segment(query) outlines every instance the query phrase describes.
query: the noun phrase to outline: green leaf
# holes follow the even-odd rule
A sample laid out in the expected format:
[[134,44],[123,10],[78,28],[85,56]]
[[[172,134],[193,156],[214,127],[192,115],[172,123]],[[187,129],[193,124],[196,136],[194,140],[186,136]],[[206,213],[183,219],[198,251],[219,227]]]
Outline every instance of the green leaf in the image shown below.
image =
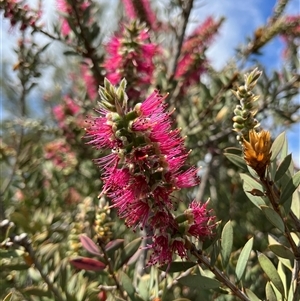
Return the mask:
[[280,196],[280,198],[279,202],[282,204],[290,198],[292,197],[292,195],[297,188],[299,187],[300,183],[300,171],[298,171],[290,180],[285,187],[284,187]]
[[284,295],[284,287],[280,277],[276,269],[273,264],[267,256],[262,253],[259,253],[258,256],[258,260],[261,267],[266,274],[270,280],[278,290],[281,294],[283,297]]
[[79,54],[77,52],[73,51],[64,51],[64,53],[63,54],[67,56],[78,56]]
[[273,244],[268,246],[268,248],[276,255],[280,257],[285,258],[290,260],[294,260],[294,255],[291,250],[286,247],[286,246],[279,244]]
[[253,237],[250,239],[249,239],[242,250],[238,259],[235,271],[238,281],[240,281],[243,276],[245,269],[247,265],[247,262],[249,258],[250,254],[252,250],[253,244]]
[[267,206],[261,206],[261,208],[263,212],[269,221],[278,229],[282,232],[284,233],[285,229],[285,227],[284,223],[282,219],[277,212],[276,212],[271,208]]
[[296,193],[294,193],[292,198],[291,209],[292,211],[299,220],[300,218],[300,193],[298,192]]
[[150,299],[150,295],[153,287],[150,287],[150,284],[151,278],[150,274],[144,274],[144,275],[140,277],[140,279],[137,290],[138,290],[139,294],[143,299],[148,300]]
[[178,282],[189,287],[200,289],[212,289],[217,288],[221,285],[220,284],[217,280],[200,275],[189,275],[178,279]]
[[137,238],[125,246],[123,250],[121,252],[119,256],[116,260],[115,265],[115,270],[117,270],[125,264],[134,254],[138,249],[141,243],[141,238]]
[[127,293],[131,300],[135,300],[135,289],[130,278],[129,279],[128,275],[121,271],[119,273],[119,278],[122,286]]
[[271,158],[270,160],[272,161],[276,159],[281,150],[283,146],[286,141],[286,138],[285,131],[278,136],[277,137],[273,143],[270,150],[272,153]]
[[290,153],[289,155],[285,157],[283,161],[281,163],[276,172],[274,180],[275,182],[279,180],[285,173],[288,169],[291,163],[292,159],[292,155]]
[[250,193],[254,190],[260,191],[262,192],[264,191],[264,187],[263,186],[248,175],[243,173],[241,173],[240,176],[243,182],[243,188],[246,194],[249,199],[254,205],[260,209],[261,209],[260,206],[262,205],[266,205],[264,199],[260,196],[256,196]]
[[173,273],[178,272],[185,271],[192,267],[196,265],[196,263],[194,262],[187,262],[180,261],[176,262],[172,262],[169,266],[169,264],[166,264],[158,268],[163,271],[168,271],[168,273]]
[[29,266],[27,264],[19,263],[20,264],[16,263],[18,264],[1,264],[1,271],[8,270],[10,271],[15,270],[25,270],[29,269]]
[[221,255],[223,268],[225,269],[228,264],[231,253],[232,248],[233,244],[233,230],[232,225],[230,221],[228,221],[225,225],[222,232],[221,237]]
[[11,258],[9,259],[13,258],[22,257],[24,253],[25,252],[18,252],[15,250],[6,250],[0,249],[0,259],[3,258]]
[[213,267],[216,262],[220,253],[221,247],[220,240],[216,241],[212,246],[212,249],[210,253],[211,263],[211,264]]
[[42,297],[48,297],[48,298],[52,297],[52,295],[51,291],[47,290],[44,290],[40,288],[31,286],[33,287],[28,287],[22,290],[22,294],[23,293],[27,295],[32,295]]
[[44,257],[44,260],[48,260],[52,257],[53,257],[55,252],[58,251],[58,250],[60,246],[57,242],[57,244],[51,243],[49,243],[40,247],[39,253]]
[[267,282],[265,289],[266,295],[266,297],[268,301],[277,301],[276,295],[270,283],[271,282]]
[[7,293],[9,294],[5,296],[3,300],[4,301],[11,301],[13,296],[12,295],[11,291],[10,293]]
[[251,290],[246,288],[245,290],[248,297],[249,297],[250,301],[260,301],[262,300],[258,298]]
[[228,153],[224,153],[224,155],[227,159],[240,168],[244,170],[247,170],[247,166],[243,158],[240,156],[233,154]]

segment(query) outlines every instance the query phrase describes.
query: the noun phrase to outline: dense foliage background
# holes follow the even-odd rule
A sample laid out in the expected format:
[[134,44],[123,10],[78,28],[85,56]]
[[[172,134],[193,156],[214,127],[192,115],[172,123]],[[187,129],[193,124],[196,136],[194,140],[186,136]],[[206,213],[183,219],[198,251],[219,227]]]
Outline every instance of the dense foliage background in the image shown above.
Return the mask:
[[[137,300],[235,300],[234,296],[222,289],[210,290],[192,288],[176,281],[181,272],[161,277],[163,272],[156,267],[146,267],[148,254],[138,247],[147,240],[139,241],[144,231],[128,229],[109,206],[110,200],[98,196],[101,191],[101,171],[92,160],[102,156],[102,152],[91,147],[84,137],[86,121],[98,114],[93,111],[99,101],[98,86],[103,85],[105,76],[115,85],[125,76],[126,80],[130,107],[142,101],[156,88],[163,95],[170,93],[166,100],[170,111],[176,108],[172,115],[175,127],[181,127],[187,149],[191,149],[189,163],[203,167],[199,172],[202,181],[197,188],[178,191],[178,212],[182,212],[191,200],[205,201],[210,198],[209,205],[220,222],[219,233],[228,220],[232,221],[234,240],[229,264],[224,270],[231,276],[241,249],[250,238],[254,237],[253,249],[267,254],[277,264],[278,260],[267,248],[274,235],[278,235],[278,231],[265,217],[262,211],[249,201],[243,189],[239,173],[248,169],[243,165],[236,166],[224,156],[224,150],[231,147],[240,147],[233,129],[232,117],[238,101],[231,91],[244,83],[244,73],[257,67],[263,71],[254,91],[259,97],[256,117],[264,128],[271,131],[274,140],[282,130],[286,130],[299,122],[299,81],[297,51],[299,44],[300,15],[286,15],[285,8],[289,1],[278,0],[268,20],[244,40],[244,45],[225,45],[235,51],[235,55],[221,68],[216,69],[212,58],[207,59],[207,52],[220,37],[224,25],[228,20],[213,16],[203,19],[200,6],[206,1],[124,1],[58,0],[47,16],[43,15],[43,1],[34,6],[21,1],[6,0],[0,2],[2,17],[9,21],[11,38],[16,40],[14,48],[18,60],[2,62],[1,84],[3,103],[1,138],[1,199],[0,208],[1,230],[1,274],[0,283],[2,300],[123,300],[131,298]],[[115,242],[108,251],[111,261],[109,268],[92,271],[81,270],[71,265],[70,260],[79,256],[92,257],[87,251],[87,242],[79,238],[84,233],[101,247],[111,241]],[[266,276],[259,267],[256,254],[252,251],[242,285],[252,290],[260,299],[265,300]],[[276,70],[271,70],[264,63],[265,45],[280,37],[285,49]],[[216,266],[222,266],[217,253]],[[279,236],[279,241],[284,244],[284,236]]]

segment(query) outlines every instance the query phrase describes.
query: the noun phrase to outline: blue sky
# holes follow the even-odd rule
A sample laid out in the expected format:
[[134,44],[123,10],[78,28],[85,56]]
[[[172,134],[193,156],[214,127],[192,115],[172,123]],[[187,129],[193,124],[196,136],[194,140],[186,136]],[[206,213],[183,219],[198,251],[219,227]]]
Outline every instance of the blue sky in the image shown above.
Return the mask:
[[[225,16],[226,20],[223,24],[218,37],[208,53],[208,56],[216,69],[222,68],[235,53],[235,48],[242,43],[245,43],[245,36],[251,36],[255,28],[264,24],[272,12],[274,6],[277,1],[273,0],[248,0],[244,1],[222,0],[195,0],[195,6],[196,8],[191,17],[194,22],[203,20],[209,15],[217,17]],[[12,30],[8,35],[9,23],[0,15],[0,37],[1,41],[0,50],[1,61],[15,61],[15,55],[12,50],[18,34]],[[279,68],[281,63],[280,58],[283,49],[283,45],[279,38],[268,44],[262,49],[263,55],[257,58],[268,68],[268,71]],[[298,167],[300,167],[300,125],[298,124],[288,131],[289,148],[293,155],[294,160]],[[55,1],[53,0],[44,1],[46,14],[45,23],[47,27],[51,28],[51,19],[54,15]],[[300,4],[298,0],[291,0],[284,13],[296,15],[300,13]],[[35,4],[39,1],[33,0],[29,0],[31,5]],[[157,7],[161,7],[160,1],[153,1],[158,3]]]

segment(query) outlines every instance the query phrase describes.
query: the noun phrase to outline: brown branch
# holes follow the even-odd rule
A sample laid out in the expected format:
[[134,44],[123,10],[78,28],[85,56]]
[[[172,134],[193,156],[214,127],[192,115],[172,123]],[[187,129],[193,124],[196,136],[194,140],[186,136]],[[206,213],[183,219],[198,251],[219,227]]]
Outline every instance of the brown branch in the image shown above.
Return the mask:
[[191,252],[198,260],[198,264],[206,266],[216,277],[216,279],[222,283],[230,289],[233,294],[241,300],[246,301],[250,301],[250,299],[246,296],[244,292],[239,289],[235,284],[231,282],[229,278],[220,270],[217,267],[211,266],[210,261],[206,256],[202,254],[202,251],[195,249],[197,248],[193,245]]
[[175,53],[173,62],[172,62],[170,70],[171,70],[171,74],[168,81],[171,82],[173,79],[175,75],[177,64],[181,51],[187,26],[189,19],[190,14],[193,7],[193,0],[188,0],[185,7],[182,8],[182,18],[183,16],[182,24],[178,38],[178,42],[176,46],[176,51]]
[[99,244],[99,246],[103,254],[103,256],[107,264],[109,273],[110,275],[113,279],[116,285],[116,288],[120,293],[122,297],[122,298],[127,299],[125,293],[121,284],[116,276],[115,272],[113,268],[112,263],[110,259],[107,254],[104,244],[100,241]]
[[86,52],[82,54],[93,62],[92,70],[95,79],[98,83],[102,83],[103,81],[103,77],[101,73],[101,71],[99,67],[99,59],[95,54],[95,48],[91,46],[85,35],[85,31],[86,31],[81,22],[80,16],[79,15],[78,8],[74,2],[75,1],[71,1],[72,3],[72,8],[74,12],[77,23],[79,27],[80,31],[78,34],[82,41],[84,45]]

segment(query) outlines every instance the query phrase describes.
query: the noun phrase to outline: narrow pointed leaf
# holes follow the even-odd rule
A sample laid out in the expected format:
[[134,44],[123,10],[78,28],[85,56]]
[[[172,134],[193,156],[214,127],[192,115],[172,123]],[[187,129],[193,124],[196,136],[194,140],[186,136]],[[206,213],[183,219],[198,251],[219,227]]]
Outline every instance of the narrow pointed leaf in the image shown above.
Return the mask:
[[281,163],[278,168],[276,172],[274,181],[276,182],[277,181],[281,179],[281,178],[289,168],[290,164],[291,164],[292,156],[290,153],[289,155],[285,157],[285,158]]
[[203,276],[199,275],[189,275],[185,277],[183,277],[178,279],[178,282],[182,284],[193,288],[202,289],[212,289],[217,288],[221,285],[220,284],[217,280]]
[[52,293],[48,290],[44,290],[40,288],[32,286],[31,287],[27,287],[24,289],[22,291],[23,294],[32,296],[45,297],[51,298],[52,297]]
[[263,186],[248,175],[243,173],[239,175],[243,181],[243,188],[246,194],[249,199],[254,205],[260,209],[261,209],[260,206],[262,205],[266,205],[264,199],[260,196],[256,196],[251,193],[254,189],[255,190],[263,192],[264,190]]
[[278,229],[282,232],[284,232],[285,228],[285,227],[284,223],[282,219],[277,212],[276,212],[271,208],[267,206],[261,206],[261,208],[263,212],[269,221]]
[[11,301],[13,297],[11,292],[9,293],[7,293],[9,294],[5,296],[3,300],[4,301]]
[[237,278],[238,281],[240,281],[245,271],[250,254],[252,250],[253,244],[253,238],[250,238],[242,250],[238,259],[235,271]]
[[232,249],[233,243],[233,230],[232,226],[231,221],[228,221],[225,225],[222,232],[221,237],[221,251],[222,263],[224,270],[228,264]]
[[260,301],[262,300],[258,298],[251,290],[246,288],[245,290],[248,297],[249,297],[250,301]]
[[284,295],[284,287],[280,277],[276,269],[273,264],[267,256],[262,253],[261,253],[259,254],[258,255],[258,260],[261,267],[266,274],[270,280],[281,294],[283,297]]
[[290,198],[292,197],[292,195],[297,188],[299,187],[300,183],[300,171],[298,171],[290,180],[285,187],[284,187],[280,197],[280,201],[278,201],[282,204]]
[[273,143],[270,150],[272,153],[270,161],[271,159],[271,161],[275,160],[282,148],[286,140],[286,138],[285,131],[278,136],[277,137]]
[[122,286],[127,293],[131,300],[134,300],[135,298],[135,290],[131,280],[128,276],[128,275],[121,271],[119,274],[119,278]]
[[225,157],[234,164],[240,168],[244,170],[247,170],[247,166],[243,158],[240,156],[233,154],[228,153],[224,153]]
[[189,262],[180,261],[176,262],[172,262],[169,266],[169,264],[166,264],[158,268],[163,271],[168,271],[168,273],[173,273],[178,272],[185,271],[192,267],[196,265],[196,263],[194,262]]
[[267,282],[265,289],[266,295],[266,297],[268,301],[277,301],[276,295],[270,283],[271,282]]
[[294,255],[291,250],[284,246],[280,244],[272,244],[274,245],[269,245],[268,248],[275,254],[280,257],[285,258],[290,260],[294,260]]
[[94,255],[98,255],[101,256],[101,254],[98,247],[94,242],[94,241],[87,236],[82,234],[81,236],[80,234],[80,240],[83,247],[90,253]]
[[116,260],[115,266],[115,270],[117,270],[125,264],[134,254],[138,249],[141,243],[141,238],[137,238],[125,246],[123,250],[121,251],[120,255]]
[[106,246],[105,245],[105,249],[108,253],[110,251],[114,251],[118,249],[123,246],[124,242],[124,239],[115,239],[115,240],[108,242]]
[[81,270],[98,271],[105,269],[106,265],[104,263],[94,259],[83,257],[79,258],[77,258],[70,260],[70,263],[76,268]]

